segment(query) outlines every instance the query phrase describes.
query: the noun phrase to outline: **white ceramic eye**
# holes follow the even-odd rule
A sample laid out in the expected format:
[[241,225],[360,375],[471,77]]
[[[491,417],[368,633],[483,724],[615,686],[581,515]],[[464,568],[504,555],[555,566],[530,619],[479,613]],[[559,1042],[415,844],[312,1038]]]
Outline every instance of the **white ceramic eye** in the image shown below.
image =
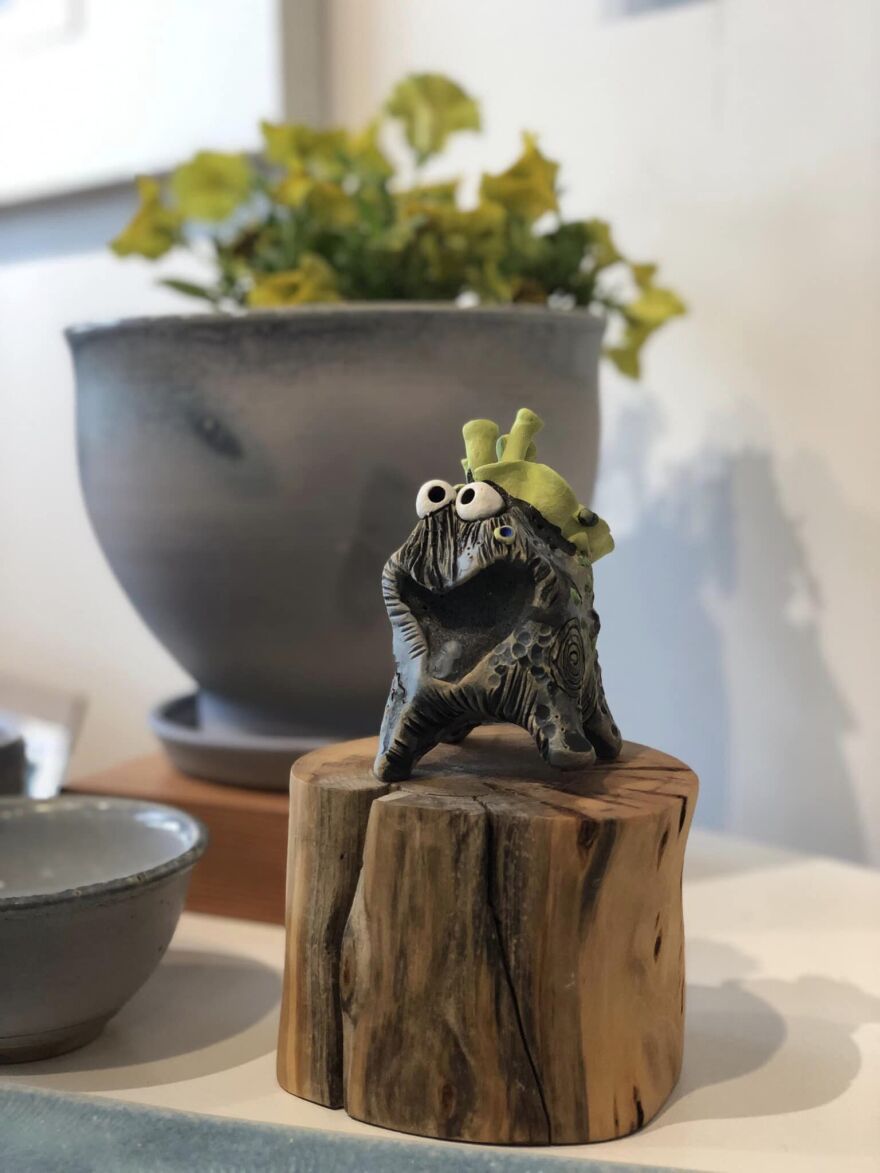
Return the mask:
[[460,518],[465,521],[479,520],[494,516],[502,511],[505,506],[504,500],[495,488],[484,482],[473,482],[462,487],[459,491],[456,498],[456,510]]
[[416,501],[416,511],[419,518],[423,518],[449,504],[454,499],[455,491],[449,483],[439,479],[429,481],[423,484],[419,490]]

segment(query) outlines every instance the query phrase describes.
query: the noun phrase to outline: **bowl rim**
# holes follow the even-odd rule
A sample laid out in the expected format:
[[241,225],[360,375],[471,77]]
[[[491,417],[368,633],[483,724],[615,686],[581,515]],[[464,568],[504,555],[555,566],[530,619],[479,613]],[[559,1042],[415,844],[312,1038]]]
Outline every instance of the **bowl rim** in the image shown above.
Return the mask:
[[70,344],[82,339],[125,331],[213,326],[240,328],[250,323],[351,318],[372,316],[383,317],[428,316],[441,315],[450,317],[564,322],[582,329],[586,327],[595,332],[605,332],[606,319],[591,308],[578,306],[567,308],[542,305],[516,304],[484,304],[472,306],[462,306],[450,301],[356,301],[306,304],[255,310],[155,314],[76,322],[70,324],[62,331]]
[[61,889],[56,892],[24,894],[4,896],[0,890],[0,914],[35,907],[42,907],[135,891],[185,870],[194,865],[206,850],[209,838],[208,830],[201,820],[180,808],[164,803],[113,796],[68,794],[64,793],[52,798],[35,799],[24,796],[0,797],[0,812],[17,807],[26,811],[30,808],[47,806],[94,809],[109,806],[119,809],[135,809],[167,812],[191,826],[195,841],[185,852],[152,867],[108,880]]

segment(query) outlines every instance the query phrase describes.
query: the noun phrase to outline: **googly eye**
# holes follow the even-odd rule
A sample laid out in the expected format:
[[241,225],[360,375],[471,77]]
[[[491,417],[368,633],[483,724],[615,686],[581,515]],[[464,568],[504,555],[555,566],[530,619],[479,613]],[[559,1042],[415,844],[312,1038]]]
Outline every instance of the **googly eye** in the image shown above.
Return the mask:
[[495,527],[493,534],[494,538],[503,544],[509,545],[513,543],[515,536],[513,526],[505,525]]
[[416,511],[419,518],[423,518],[451,503],[455,496],[455,491],[450,484],[442,480],[436,479],[424,483],[419,490],[416,500]]
[[466,485],[459,490],[456,499],[456,510],[460,518],[465,521],[470,521],[488,518],[497,514],[503,510],[506,503],[496,489],[486,482],[475,482]]

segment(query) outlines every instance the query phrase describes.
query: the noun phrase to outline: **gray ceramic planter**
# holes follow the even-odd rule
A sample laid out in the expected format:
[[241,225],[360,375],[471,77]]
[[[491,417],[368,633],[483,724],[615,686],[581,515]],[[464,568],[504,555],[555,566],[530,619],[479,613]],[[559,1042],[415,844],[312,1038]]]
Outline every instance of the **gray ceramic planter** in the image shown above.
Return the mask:
[[379,726],[391,669],[390,636],[378,586],[383,563],[412,528],[417,487],[429,477],[456,479],[463,421],[478,415],[511,422],[517,408],[527,404],[548,420],[541,453],[587,500],[594,482],[598,445],[597,371],[603,323],[587,313],[524,308],[460,309],[452,306],[376,304],[224,316],[178,316],[74,327],[68,333],[76,370],[78,447],[83,492],[96,535],[115,574],[147,624],[201,687],[202,724],[267,733],[338,736],[370,733]]

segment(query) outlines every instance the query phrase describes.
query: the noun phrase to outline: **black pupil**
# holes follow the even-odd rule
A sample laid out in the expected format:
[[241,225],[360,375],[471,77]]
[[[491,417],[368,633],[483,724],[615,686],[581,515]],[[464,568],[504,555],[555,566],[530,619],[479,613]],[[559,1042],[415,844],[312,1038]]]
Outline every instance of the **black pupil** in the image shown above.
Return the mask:
[[446,491],[444,487],[440,485],[433,485],[428,491],[428,497],[431,502],[436,503],[440,502],[446,497]]
[[473,501],[475,494],[475,490],[471,488],[467,488],[462,493],[460,499],[460,503],[466,505]]

